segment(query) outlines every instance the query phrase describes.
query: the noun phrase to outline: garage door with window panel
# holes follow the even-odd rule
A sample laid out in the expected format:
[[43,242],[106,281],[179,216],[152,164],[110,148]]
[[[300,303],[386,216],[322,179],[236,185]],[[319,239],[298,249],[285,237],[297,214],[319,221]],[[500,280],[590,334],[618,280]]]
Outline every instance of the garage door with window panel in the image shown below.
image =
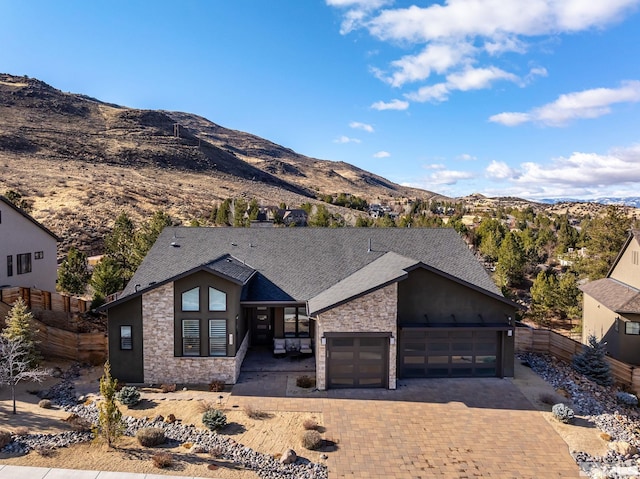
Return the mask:
[[389,338],[380,336],[374,337],[327,337],[327,384],[328,388],[386,387],[388,382],[388,350]]
[[499,365],[499,332],[495,330],[477,329],[426,329],[406,328],[401,330],[399,368],[401,377],[494,377],[502,374]]

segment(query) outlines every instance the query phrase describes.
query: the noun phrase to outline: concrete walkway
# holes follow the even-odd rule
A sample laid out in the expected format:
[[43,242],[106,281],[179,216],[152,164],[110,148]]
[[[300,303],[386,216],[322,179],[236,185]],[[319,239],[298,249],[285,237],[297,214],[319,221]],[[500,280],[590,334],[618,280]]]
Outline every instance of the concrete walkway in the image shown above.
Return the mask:
[[198,479],[194,477],[148,474],[142,474],[123,472],[89,471],[81,470],[61,469],[37,467],[4,465],[0,464],[0,479]]

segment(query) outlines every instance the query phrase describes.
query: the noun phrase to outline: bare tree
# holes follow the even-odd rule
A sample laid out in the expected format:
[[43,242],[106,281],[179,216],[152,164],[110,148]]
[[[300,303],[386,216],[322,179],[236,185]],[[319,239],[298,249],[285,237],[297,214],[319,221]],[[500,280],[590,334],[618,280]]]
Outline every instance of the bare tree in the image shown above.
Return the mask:
[[0,385],[6,385],[11,388],[11,392],[13,404],[13,414],[17,414],[15,391],[17,384],[22,381],[29,381],[42,382],[42,380],[50,375],[50,371],[39,368],[33,368],[30,364],[30,351],[28,346],[21,338],[11,339],[0,336]]

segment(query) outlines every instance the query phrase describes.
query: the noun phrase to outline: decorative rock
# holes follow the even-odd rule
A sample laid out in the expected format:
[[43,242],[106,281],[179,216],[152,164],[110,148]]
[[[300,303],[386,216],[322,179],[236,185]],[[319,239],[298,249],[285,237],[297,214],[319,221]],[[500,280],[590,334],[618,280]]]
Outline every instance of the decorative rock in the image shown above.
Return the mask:
[[176,418],[174,414],[170,413],[165,419],[164,417],[164,422],[170,424],[176,422]]
[[287,449],[282,455],[280,458],[280,462],[283,464],[290,464],[294,463],[297,459],[297,455],[294,450],[290,449]]
[[209,451],[208,450],[205,446],[198,444],[196,444],[191,447],[190,452],[197,454],[207,453]]
[[162,415],[158,415],[154,417],[151,422],[162,422],[164,421],[164,417]]

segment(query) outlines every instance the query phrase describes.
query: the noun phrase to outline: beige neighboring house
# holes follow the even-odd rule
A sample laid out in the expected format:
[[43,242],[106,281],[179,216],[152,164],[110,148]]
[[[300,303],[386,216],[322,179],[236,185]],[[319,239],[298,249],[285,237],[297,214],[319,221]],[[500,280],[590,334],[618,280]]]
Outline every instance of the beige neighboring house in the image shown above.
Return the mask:
[[593,334],[599,339],[606,341],[607,352],[614,358],[635,365],[640,365],[640,230],[632,230],[627,240],[609,272],[605,278],[588,283],[580,288],[584,292],[583,309],[583,332],[582,343],[587,344],[589,335]]
[[0,263],[0,287],[29,287],[49,291],[55,291],[57,270],[57,236],[21,209],[17,207],[6,198],[0,195]]

